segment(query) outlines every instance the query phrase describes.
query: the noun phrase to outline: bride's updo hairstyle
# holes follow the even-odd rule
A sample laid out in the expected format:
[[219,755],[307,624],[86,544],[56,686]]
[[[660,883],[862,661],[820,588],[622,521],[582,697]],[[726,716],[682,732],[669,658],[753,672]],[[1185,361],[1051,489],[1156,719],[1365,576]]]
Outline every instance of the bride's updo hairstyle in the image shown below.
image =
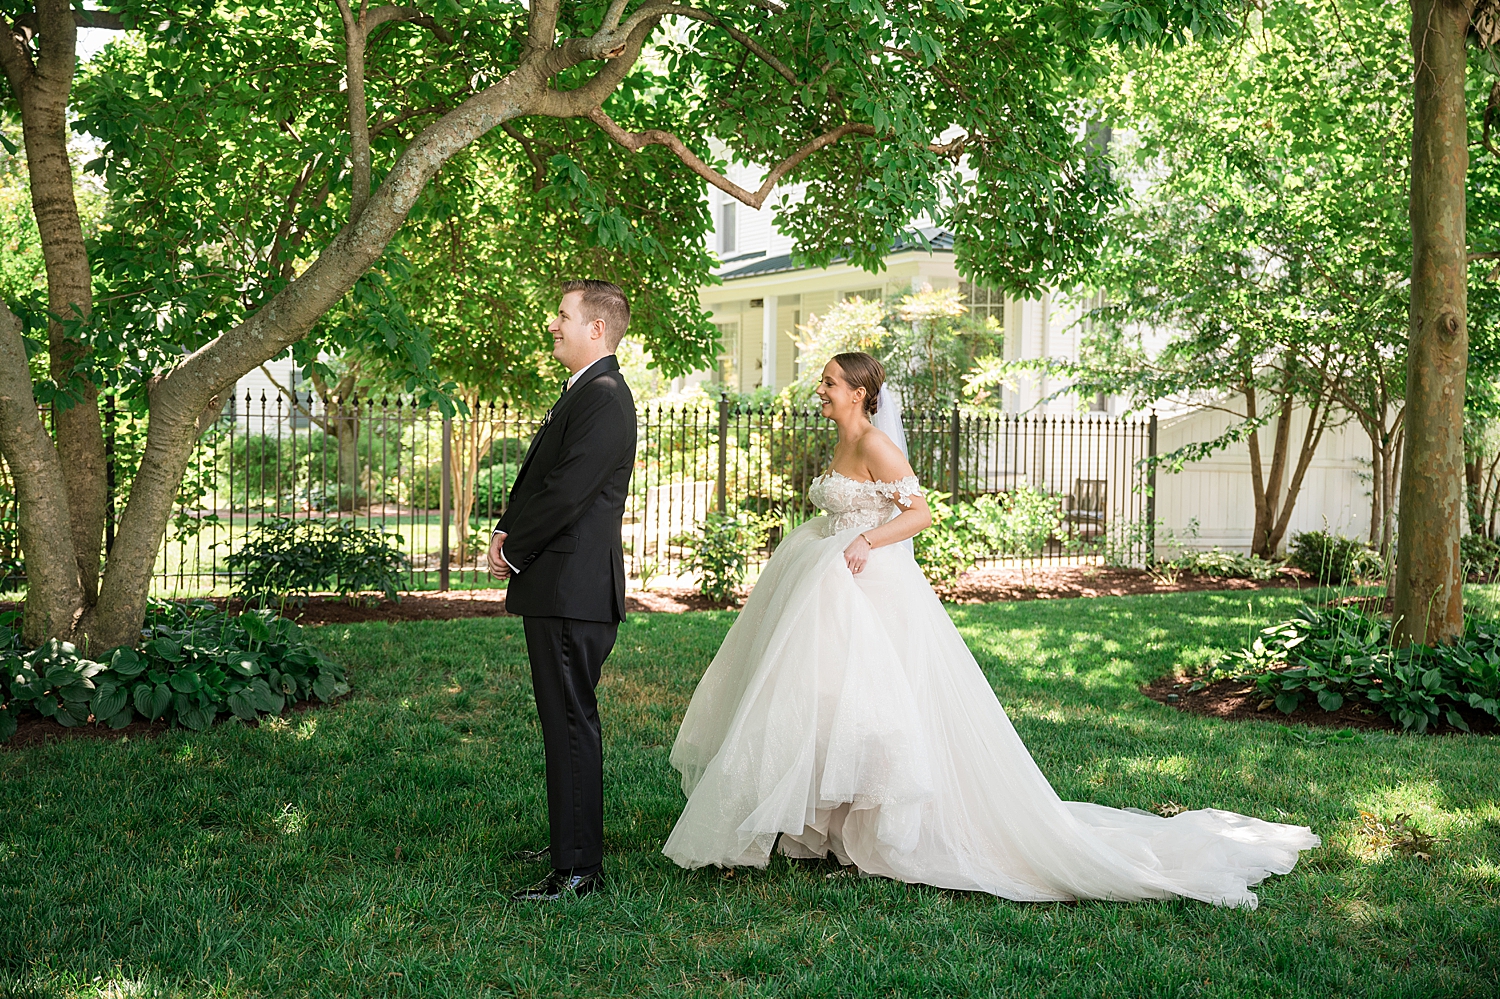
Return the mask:
[[863,388],[866,394],[863,403],[866,417],[872,416],[878,411],[878,402],[877,398],[886,377],[883,367],[877,359],[864,352],[847,352],[834,355],[832,359],[838,365],[851,389]]

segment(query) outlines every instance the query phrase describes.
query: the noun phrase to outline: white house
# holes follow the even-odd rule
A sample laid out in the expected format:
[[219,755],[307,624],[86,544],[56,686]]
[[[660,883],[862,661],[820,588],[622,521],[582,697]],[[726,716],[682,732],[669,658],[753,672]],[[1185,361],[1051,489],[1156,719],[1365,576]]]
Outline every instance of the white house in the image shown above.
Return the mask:
[[[877,274],[841,262],[825,268],[800,267],[792,261],[793,240],[776,229],[774,209],[753,210],[711,187],[708,191],[715,226],[708,239],[722,262],[716,272],[723,284],[702,286],[699,300],[720,330],[722,347],[718,369],[687,380],[720,383],[741,393],[762,386],[781,388],[797,375],[795,328],[841,300],[855,297],[888,299],[924,287],[959,288],[973,315],[995,318],[1004,329],[1007,359],[1077,358],[1082,332],[1079,309],[1048,294],[1025,300],[964,281],[956,269],[952,234],[935,226],[921,229],[928,246],[913,238],[896,243]],[[1193,546],[1249,550],[1254,511],[1247,445],[1238,443],[1176,473],[1157,474],[1158,541],[1164,555],[1168,538],[1189,539]],[[1362,538],[1369,528],[1368,441],[1355,425],[1348,423],[1327,430],[1301,488],[1288,534],[1323,528]],[[1043,376],[1023,377],[1003,394],[1003,410],[1014,413],[1096,413],[1119,416],[1128,401],[1114,396],[1083,400],[1064,394],[1050,399],[1063,386]],[[1166,453],[1191,442],[1213,440],[1228,427],[1229,415],[1211,410],[1187,410],[1164,401],[1158,408],[1158,453]],[[760,170],[736,165],[729,179],[752,189],[760,184]]]
[[[742,392],[763,386],[779,389],[798,375],[794,330],[836,303],[851,298],[886,299],[930,287],[935,289],[960,288],[972,315],[981,318],[994,317],[1004,329],[1007,358],[1076,357],[1078,310],[1058,306],[1048,294],[1036,299],[1020,299],[963,280],[956,269],[952,233],[930,225],[919,230],[927,246],[914,236],[893,245],[882,270],[874,274],[843,262],[820,269],[796,265],[792,259],[793,240],[776,229],[774,208],[754,210],[713,188],[708,189],[715,227],[707,238],[722,262],[716,273],[723,283],[700,288],[700,301],[719,328],[723,347],[717,372],[705,372],[690,381],[710,380]],[[1059,387],[1044,378],[1023,378],[1004,395],[1006,411],[1075,412],[1081,407],[1076,399],[1064,398],[1041,402]],[[730,170],[730,179],[743,185],[758,186],[759,174],[739,165]],[[1120,400],[1099,399],[1082,408],[1118,412]]]

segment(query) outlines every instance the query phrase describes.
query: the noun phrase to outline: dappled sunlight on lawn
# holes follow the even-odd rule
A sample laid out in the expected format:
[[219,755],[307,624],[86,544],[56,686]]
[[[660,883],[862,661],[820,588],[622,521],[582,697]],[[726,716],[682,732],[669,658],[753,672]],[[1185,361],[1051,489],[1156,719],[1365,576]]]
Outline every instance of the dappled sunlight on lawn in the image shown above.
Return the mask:
[[[9,805],[0,824],[0,942],[15,959],[0,966],[0,995],[58,999],[157,997],[588,995],[1190,995],[1241,996],[1482,994],[1497,972],[1492,944],[1500,905],[1500,753],[1494,739],[1365,734],[1356,742],[1310,746],[1273,726],[1189,716],[1144,698],[1138,685],[1182,663],[1237,647],[1250,624],[1244,595],[1197,594],[949,608],[1040,766],[1064,798],[1148,809],[1218,807],[1311,826],[1326,840],[1288,875],[1267,880],[1255,913],[1188,903],[1022,905],[776,860],[765,870],[682,872],[658,852],[684,800],[667,755],[686,704],[735,615],[635,615],[623,628],[599,689],[606,744],[606,832],[610,893],[558,909],[515,908],[504,896],[540,870],[515,854],[547,844],[541,743],[518,619],[327,626],[315,635],[348,666],[355,693],[338,703],[251,727],[232,724],[119,745],[75,742],[0,753]],[[1390,828],[1399,815],[1437,842],[1429,861],[1373,841],[1362,810]],[[1288,614],[1297,596],[1257,593],[1255,621]],[[88,857],[82,866],[57,863],[58,855]]]

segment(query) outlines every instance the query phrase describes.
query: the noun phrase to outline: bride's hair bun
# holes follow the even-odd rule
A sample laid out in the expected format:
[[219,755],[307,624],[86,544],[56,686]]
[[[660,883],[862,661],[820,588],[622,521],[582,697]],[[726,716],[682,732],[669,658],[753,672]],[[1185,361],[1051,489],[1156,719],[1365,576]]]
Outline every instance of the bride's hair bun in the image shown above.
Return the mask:
[[862,352],[847,352],[834,355],[832,360],[837,363],[850,387],[865,389],[864,409],[867,416],[873,416],[878,410],[878,396],[886,377],[883,367],[879,361],[869,354]]

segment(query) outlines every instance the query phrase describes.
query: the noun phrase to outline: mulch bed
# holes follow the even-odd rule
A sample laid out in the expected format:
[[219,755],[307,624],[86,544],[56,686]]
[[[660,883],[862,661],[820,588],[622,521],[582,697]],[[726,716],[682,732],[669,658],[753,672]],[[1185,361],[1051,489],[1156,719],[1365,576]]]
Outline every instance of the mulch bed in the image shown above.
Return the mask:
[[[54,742],[78,739],[112,742],[151,739],[170,731],[170,726],[164,722],[134,721],[120,729],[112,729],[103,725],[87,724],[65,727],[50,719],[28,713],[18,721],[16,730],[8,740],[0,743],[0,751],[24,748]],[[314,699],[295,702],[284,708],[280,717],[295,715],[323,706],[323,702]],[[261,724],[259,720],[240,723],[255,727]]]
[[[1222,590],[1300,589],[1316,585],[1306,573],[1284,567],[1273,579],[1262,581],[1183,574],[1170,583],[1141,570],[1092,566],[1029,569],[983,568],[966,573],[958,582],[939,591],[943,599],[960,604]],[[353,604],[334,596],[313,596],[305,606],[283,608],[285,616],[309,625],[388,621],[428,621],[507,616],[503,589],[406,593],[398,603],[382,599],[372,604]],[[1223,681],[1188,694],[1189,682],[1168,675],[1142,689],[1148,696],[1186,711],[1226,719],[1263,719],[1287,724],[1377,729],[1395,728],[1381,713],[1366,714],[1352,703],[1333,713],[1305,707],[1289,717],[1273,709],[1257,711],[1262,699],[1241,681]],[[28,716],[4,747],[23,747],[57,739],[88,738],[108,740],[153,737],[168,728],[160,723],[134,722],[119,731],[88,725],[65,729],[48,719]],[[677,613],[725,608],[689,588],[663,588],[627,594],[628,613]],[[242,609],[242,601],[219,597],[211,601],[236,613]],[[1477,731],[1492,729],[1487,715],[1468,719]],[[299,711],[316,706],[316,702],[302,702],[286,710]],[[1376,598],[1347,597],[1340,603],[1369,602]],[[19,608],[15,602],[0,602],[0,611]]]
[[[1349,700],[1336,712],[1323,711],[1313,698],[1306,698],[1301,706],[1288,716],[1266,702],[1253,683],[1232,679],[1217,681],[1195,691],[1190,690],[1193,681],[1170,675],[1159,678],[1140,690],[1150,698],[1184,712],[1233,721],[1258,720],[1276,724],[1319,728],[1398,731],[1400,727],[1383,713],[1358,702]],[[1475,733],[1492,734],[1498,729],[1492,718],[1483,712],[1463,710],[1464,719]],[[1440,734],[1462,734],[1461,730],[1445,724],[1428,730]]]
[[[947,601],[968,604],[993,602],[1218,590],[1296,589],[1313,585],[1310,577],[1296,569],[1285,569],[1271,580],[1262,581],[1183,574],[1171,583],[1161,581],[1142,570],[1084,566],[1031,569],[976,569],[964,575],[956,584],[940,589],[940,595]],[[436,591],[406,593],[399,602],[382,600],[371,605],[351,604],[338,597],[315,596],[303,607],[284,607],[284,615],[305,624],[330,624],[375,621],[424,621],[507,616],[503,589]],[[626,597],[627,613],[679,613],[727,608],[688,588],[658,587],[649,591],[631,590]],[[213,602],[234,612],[241,609],[241,601],[215,597]]]
[[1029,569],[1003,568],[979,568],[966,573],[955,584],[940,591],[945,600],[958,603],[981,603],[1038,599],[1054,599],[1220,590],[1302,589],[1316,585],[1310,574],[1291,567],[1282,567],[1272,579],[1261,581],[1182,573],[1172,583],[1156,577],[1143,570],[1097,566],[1074,566]]

